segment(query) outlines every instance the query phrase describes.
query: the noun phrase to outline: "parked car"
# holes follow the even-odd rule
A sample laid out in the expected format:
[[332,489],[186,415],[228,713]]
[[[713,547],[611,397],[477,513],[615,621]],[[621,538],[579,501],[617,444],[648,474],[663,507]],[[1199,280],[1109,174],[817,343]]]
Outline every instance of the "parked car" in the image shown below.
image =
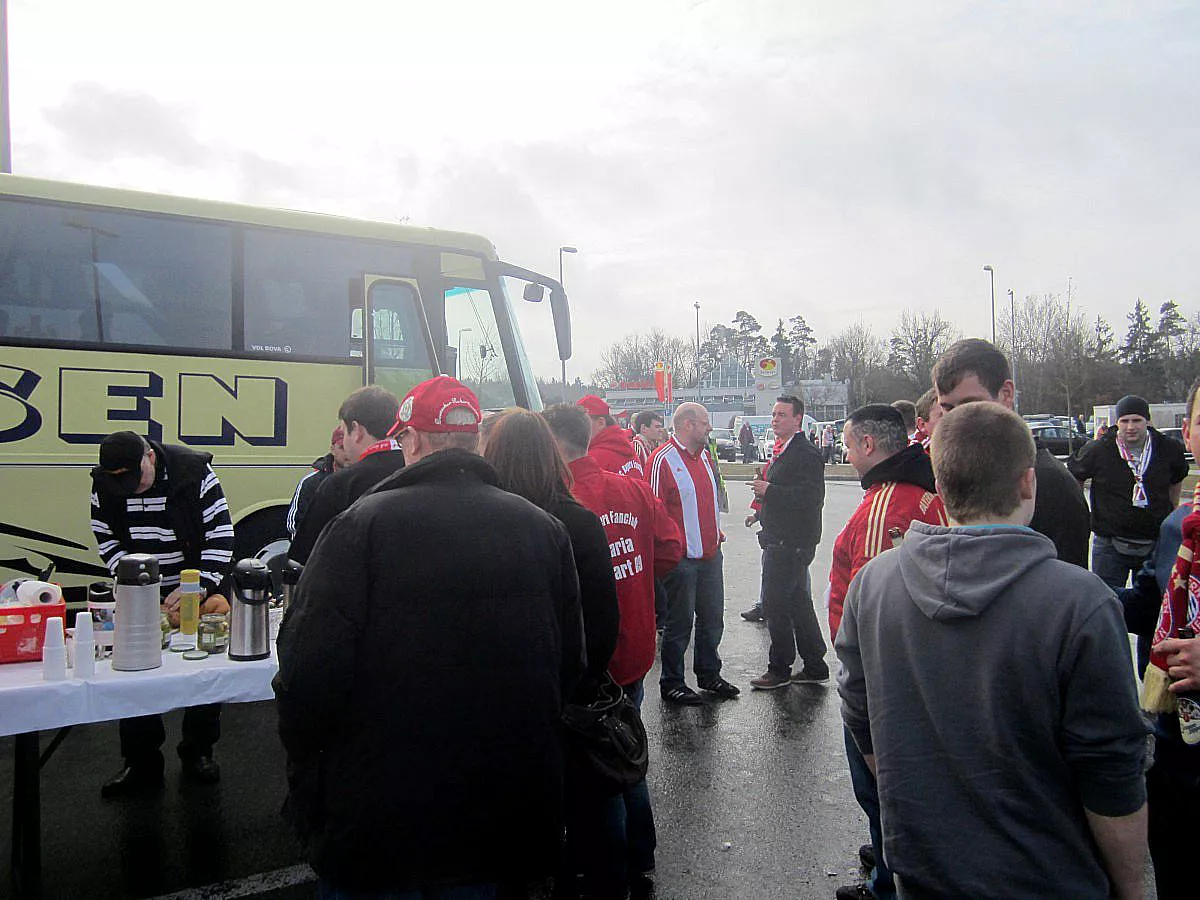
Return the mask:
[[716,443],[717,455],[720,460],[735,461],[739,458],[739,448],[734,431],[728,428],[713,428],[711,434]]
[[1159,429],[1160,433],[1169,438],[1179,443],[1184,450],[1186,458],[1190,461],[1194,461],[1193,456],[1184,440],[1182,433],[1182,429],[1177,427]]
[[1068,425],[1035,421],[1030,423],[1031,432],[1036,440],[1052,454],[1059,457],[1064,457],[1075,454],[1088,439],[1072,430]]

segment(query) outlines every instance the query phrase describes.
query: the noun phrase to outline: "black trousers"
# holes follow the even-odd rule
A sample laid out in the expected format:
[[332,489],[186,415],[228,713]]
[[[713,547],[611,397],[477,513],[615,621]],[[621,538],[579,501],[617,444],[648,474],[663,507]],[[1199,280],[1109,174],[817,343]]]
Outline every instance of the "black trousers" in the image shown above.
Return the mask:
[[762,600],[770,637],[769,670],[781,674],[788,674],[798,655],[804,666],[816,673],[829,671],[824,658],[827,651],[814,608],[808,567],[814,556],[814,549],[767,543],[762,549]]
[[[165,731],[161,714],[122,719],[119,723],[121,753],[127,766],[162,764],[161,748],[165,740]],[[217,703],[190,707],[184,710],[181,740],[176,750],[181,760],[211,755],[213,747],[220,737],[220,716],[222,704]]]
[[1186,896],[1196,889],[1195,840],[1197,823],[1196,816],[1200,806],[1200,748],[1189,748],[1178,739],[1170,740],[1161,737],[1156,745],[1155,761],[1146,778],[1148,809],[1148,831],[1149,847],[1154,866],[1158,897]]

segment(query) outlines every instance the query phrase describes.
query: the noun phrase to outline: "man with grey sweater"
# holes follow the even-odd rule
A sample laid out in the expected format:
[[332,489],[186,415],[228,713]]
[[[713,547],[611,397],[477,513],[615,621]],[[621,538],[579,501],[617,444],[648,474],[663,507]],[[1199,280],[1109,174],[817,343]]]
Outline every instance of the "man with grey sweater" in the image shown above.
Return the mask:
[[1035,446],[1022,419],[996,403],[976,402],[947,411],[932,439],[932,460],[939,491],[951,523],[948,528],[915,522],[897,550],[879,555],[862,569],[849,591],[835,648],[843,666],[839,681],[844,721],[878,779],[884,838],[901,897],[1141,897],[1146,847],[1145,793],[1142,766],[1146,729],[1139,711],[1122,613],[1111,591],[1093,574],[1057,559],[1052,541],[1028,527],[1036,495]]

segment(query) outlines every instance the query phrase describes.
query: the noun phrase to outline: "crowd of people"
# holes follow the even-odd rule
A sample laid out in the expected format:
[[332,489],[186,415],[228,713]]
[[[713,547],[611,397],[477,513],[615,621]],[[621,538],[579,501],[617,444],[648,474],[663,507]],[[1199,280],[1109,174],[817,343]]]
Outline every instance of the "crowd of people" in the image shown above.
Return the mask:
[[[617,791],[598,789],[562,741],[563,704],[587,704],[612,683],[638,708],[657,654],[661,702],[687,707],[736,699],[742,690],[723,676],[720,646],[724,630],[723,483],[710,442],[709,410],[684,402],[670,416],[640,412],[626,432],[599,396],[545,410],[484,413],[469,387],[441,375],[397,398],[378,386],[358,389],[342,404],[329,452],[298,487],[289,520],[293,558],[306,567],[279,635],[276,695],[289,784],[286,812],[328,897],[520,897],[537,879],[552,878],[556,898],[650,896],[654,889],[656,826],[646,780]],[[1183,742],[1174,697],[1200,687],[1200,641],[1178,636],[1200,626],[1200,570],[1191,571],[1200,511],[1178,503],[1187,465],[1181,451],[1152,428],[1144,399],[1124,398],[1114,428],[1064,464],[1040,447],[1013,408],[1015,389],[1008,361],[991,343],[971,338],[951,346],[931,371],[932,389],[916,401],[866,405],[849,415],[840,437],[865,496],[836,536],[825,603],[841,698],[848,772],[871,837],[860,849],[868,880],[837,888],[836,897],[1141,896],[1147,842],[1161,897],[1196,889],[1186,850],[1200,814],[1200,747]],[[825,447],[804,434],[804,399],[785,393],[772,407],[773,454],[753,482],[745,526],[756,529],[762,555],[760,609],[771,639],[763,674],[748,682],[755,691],[829,682],[834,673],[814,598],[811,567],[822,537]],[[212,600],[229,568],[232,531],[209,462],[122,432],[107,439],[94,475],[93,522],[106,562],[146,548],[147,531],[124,522],[157,511],[154,535],[178,561],[203,569]],[[162,778],[161,723],[131,745],[112,797]],[[180,751],[198,780],[215,778],[213,716],[202,735],[193,710]],[[1199,381],[1188,396],[1184,440],[1200,451]],[[186,528],[171,507],[200,508],[198,525]],[[1136,672],[1130,657],[1129,632],[1142,643]],[[692,687],[684,659],[693,641]]]

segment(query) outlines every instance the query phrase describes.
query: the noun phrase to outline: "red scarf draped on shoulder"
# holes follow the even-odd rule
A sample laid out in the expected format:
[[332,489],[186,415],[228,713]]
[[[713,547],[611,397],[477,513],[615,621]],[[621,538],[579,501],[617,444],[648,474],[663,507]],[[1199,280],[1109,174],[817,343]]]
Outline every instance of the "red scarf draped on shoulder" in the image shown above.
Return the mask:
[[[1200,634],[1200,566],[1196,559],[1196,551],[1200,541],[1200,482],[1193,495],[1192,510],[1184,519],[1182,525],[1182,540],[1168,586],[1164,592],[1159,621],[1153,640],[1154,646],[1168,638],[1175,637],[1181,627],[1190,626]],[[1159,713],[1175,711],[1175,696],[1168,691],[1167,661],[1156,649],[1151,651],[1151,665],[1147,668],[1143,682],[1142,705],[1148,712]]]

